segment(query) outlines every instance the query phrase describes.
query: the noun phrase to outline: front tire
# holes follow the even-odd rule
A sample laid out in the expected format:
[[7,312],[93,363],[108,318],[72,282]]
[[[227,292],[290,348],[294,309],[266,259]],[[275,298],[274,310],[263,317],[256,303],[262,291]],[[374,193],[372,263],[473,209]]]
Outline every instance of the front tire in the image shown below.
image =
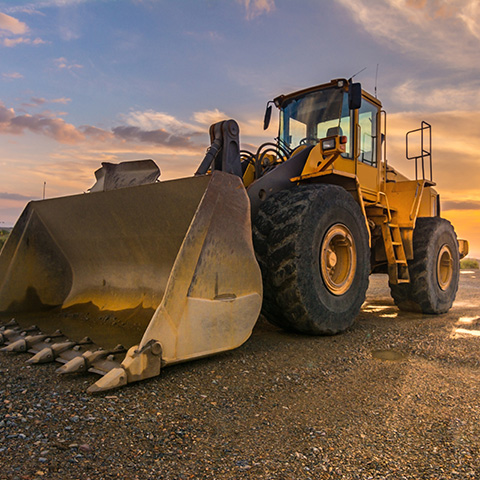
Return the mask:
[[363,215],[359,206],[344,188],[333,185],[304,185],[277,193],[266,200],[254,221],[254,246],[261,267],[264,286],[263,312],[270,322],[282,327],[309,334],[335,334],[350,327],[364,302],[370,271],[370,255],[367,229]]
[[413,236],[414,259],[408,262],[410,277],[410,284],[390,285],[391,293],[395,303],[400,310],[418,312],[429,314],[437,314],[446,313],[451,307],[455,299],[458,288],[460,264],[458,242],[453,226],[445,219],[439,217],[423,218],[417,218]]

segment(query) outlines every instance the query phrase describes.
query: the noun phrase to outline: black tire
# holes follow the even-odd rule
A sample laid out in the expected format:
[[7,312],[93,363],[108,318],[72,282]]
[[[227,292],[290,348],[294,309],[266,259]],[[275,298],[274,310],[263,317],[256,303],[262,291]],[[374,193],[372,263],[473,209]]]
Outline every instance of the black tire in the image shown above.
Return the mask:
[[454,230],[450,222],[440,217],[422,218],[417,219],[413,237],[414,259],[408,262],[410,278],[410,283],[396,285],[390,284],[391,295],[400,310],[418,312],[429,314],[439,314],[447,312],[451,307],[455,298],[458,287],[460,267],[458,241]]
[[276,193],[267,199],[254,220],[254,246],[262,272],[264,290],[263,313],[270,322],[283,328],[309,334],[334,334],[345,330],[352,324],[364,301],[370,272],[370,254],[367,228],[360,207],[344,188],[333,185],[303,185]]

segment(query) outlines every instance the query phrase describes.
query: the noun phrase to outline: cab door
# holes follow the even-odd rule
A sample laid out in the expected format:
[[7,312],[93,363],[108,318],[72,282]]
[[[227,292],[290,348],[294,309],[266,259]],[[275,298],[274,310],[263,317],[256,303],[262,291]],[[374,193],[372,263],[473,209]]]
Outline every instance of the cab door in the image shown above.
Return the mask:
[[365,199],[373,201],[377,201],[380,187],[380,163],[379,158],[380,144],[379,140],[380,136],[380,106],[367,98],[363,97],[361,107],[354,114],[354,127],[355,131],[354,140],[354,152],[356,167],[356,173],[360,183],[361,190]]

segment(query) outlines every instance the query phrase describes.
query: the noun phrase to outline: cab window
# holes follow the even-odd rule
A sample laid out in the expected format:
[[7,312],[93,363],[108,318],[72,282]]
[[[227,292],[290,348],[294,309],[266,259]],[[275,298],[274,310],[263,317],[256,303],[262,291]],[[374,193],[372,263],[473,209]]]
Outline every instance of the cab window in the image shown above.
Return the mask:
[[290,145],[298,146],[303,140],[307,138],[307,125],[293,118],[290,118],[289,133],[290,131]]
[[328,136],[335,135],[347,136],[347,142],[345,146],[346,150],[341,155],[346,158],[352,158],[351,151],[351,137],[350,132],[351,128],[350,115],[350,111],[348,107],[348,93],[344,92],[343,98],[342,109],[340,115],[340,119],[335,119],[320,123],[317,126],[317,137],[320,139]]
[[359,121],[361,137],[360,138],[360,153],[359,160],[364,163],[371,166],[376,166],[376,152],[377,140],[376,136],[377,128],[377,118],[378,108],[364,98],[362,101],[362,105],[359,111]]

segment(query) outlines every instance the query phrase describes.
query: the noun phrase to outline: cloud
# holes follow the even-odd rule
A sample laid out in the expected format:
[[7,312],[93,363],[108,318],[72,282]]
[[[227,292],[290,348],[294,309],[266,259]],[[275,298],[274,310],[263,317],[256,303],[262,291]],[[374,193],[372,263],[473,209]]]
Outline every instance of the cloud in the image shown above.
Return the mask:
[[51,138],[61,143],[75,143],[84,139],[84,135],[72,125],[67,123],[63,119],[55,118],[40,114],[30,115],[31,114],[17,115],[13,109],[9,109],[0,104],[0,133],[7,133],[17,135],[23,134],[26,130],[34,133],[41,134]]
[[32,97],[31,102],[35,105],[39,106],[45,104],[47,102],[46,99],[42,98],[40,98]]
[[116,138],[134,142],[143,142],[145,143],[163,145],[173,147],[193,147],[191,139],[189,135],[183,135],[173,134],[163,129],[149,130],[143,130],[140,128],[133,126],[121,126],[113,128],[113,132]]
[[78,128],[84,135],[90,139],[100,142],[105,142],[113,139],[114,135],[113,133],[93,126],[85,125]]
[[480,201],[463,201],[449,200],[451,201],[446,201],[442,203],[442,210],[446,211],[451,210],[480,210]]
[[[101,148],[113,151],[122,150],[141,150],[147,146],[162,147],[165,153],[174,153],[180,150],[184,153],[204,149],[203,141],[208,133],[204,126],[184,122],[164,112],[156,112],[152,110],[131,112],[120,117],[124,123],[108,130],[89,125],[75,126],[58,117],[63,113],[49,111],[33,114],[17,114],[13,108],[8,108],[0,103],[0,134],[20,135],[30,132],[50,138],[62,144],[85,144],[86,140],[97,145],[101,145]],[[24,108],[29,107],[36,108],[47,103],[67,103],[70,99],[62,98],[50,100],[40,97],[33,97],[30,104],[22,104]],[[201,112],[197,114],[198,119],[206,121],[209,116],[222,113],[214,110],[213,112]],[[140,146],[145,143],[145,147]]]
[[133,111],[125,115],[121,115],[121,118],[128,126],[137,127],[141,130],[147,131],[160,130],[164,130],[176,133],[189,134],[198,133],[199,127],[182,121],[180,121],[170,114],[163,112],[158,112],[150,109],[145,111]]
[[67,123],[63,120],[58,118],[48,118],[41,115],[32,115],[26,114],[24,115],[17,116],[10,121],[9,132],[16,134],[20,134],[26,129],[36,133],[42,134],[54,139],[61,143],[76,143],[84,139],[84,136],[72,125]]
[[29,196],[27,196],[15,193],[0,192],[0,199],[6,200],[21,201],[30,201],[32,198]]
[[0,104],[0,126],[9,122],[10,122],[11,119],[15,117],[15,113],[13,109],[12,108],[8,109],[4,106]]
[[261,15],[270,13],[275,10],[275,0],[236,0],[245,7],[247,20],[251,20]]
[[67,7],[89,2],[94,0],[45,0],[43,1],[38,1],[32,2],[28,4],[11,7],[7,9],[9,13],[15,13],[19,12],[26,13],[35,14],[39,13],[39,10],[52,7]]
[[45,44],[48,43],[40,38],[37,38],[33,40],[27,37],[18,37],[16,38],[7,38],[3,39],[2,44],[6,47],[14,47],[17,45],[21,44],[32,45],[36,46],[37,45]]
[[[208,145],[208,127],[212,124],[230,117],[218,109],[195,112],[192,116],[192,122],[186,122],[164,112],[158,112],[150,109],[145,111],[134,111],[118,116],[122,123],[109,130],[90,125],[75,126],[60,118],[64,113],[45,110],[36,114],[25,113],[20,115],[12,108],[8,108],[0,103],[0,134],[22,135],[30,132],[48,137],[63,145],[81,145],[81,148],[88,148],[97,152],[108,152],[115,156],[122,155],[126,152],[137,152],[148,155],[153,152],[164,155],[179,155],[188,156],[202,154]],[[272,133],[263,133],[260,119],[239,121],[242,141],[259,144],[270,138]],[[50,102],[67,103],[70,99],[62,98],[50,100],[42,97],[33,97],[30,104],[22,104],[23,108],[39,108]]]
[[66,104],[69,103],[73,100],[70,98],[63,97],[59,98],[55,98],[51,100],[48,100],[52,103],[60,103],[64,105],[68,105]]
[[467,28],[474,37],[480,39],[480,6],[478,1],[474,1],[470,0],[459,10],[458,16],[464,23]]
[[[476,111],[452,111],[430,113],[425,116],[420,113],[405,112],[388,115],[387,134],[387,157],[390,164],[411,178],[415,178],[414,169],[414,161],[405,160],[405,132],[419,127],[421,120],[427,120],[432,126],[432,145],[433,179],[438,185],[438,189],[444,202],[480,202],[480,170],[478,166],[478,152],[480,148],[480,120]],[[412,139],[413,143],[409,145],[413,152],[417,149],[414,141],[419,141],[418,137]]]
[[61,70],[63,69],[70,70],[75,69],[79,69],[83,68],[83,65],[73,63],[69,63],[66,58],[62,57],[61,57],[54,60],[54,63],[57,68]]
[[441,110],[445,111],[466,110],[476,110],[480,109],[480,97],[478,93],[480,85],[477,79],[463,81],[460,86],[457,82],[450,86],[446,84],[446,79],[441,87],[435,87],[429,82],[424,82],[411,80],[407,80],[392,89],[393,95],[392,100],[411,107],[416,110]]
[[24,78],[23,75],[17,72],[13,72],[9,73],[4,73],[2,74],[3,78],[10,80],[13,80],[20,79]]
[[443,67],[472,69],[478,70],[478,64],[476,60],[480,46],[480,10],[477,0],[428,0],[417,1],[411,0],[336,0],[352,17],[362,28],[379,41],[388,45],[395,50],[427,60],[436,62]]
[[21,44],[38,45],[46,43],[40,38],[33,39],[29,37],[29,29],[26,24],[11,16],[1,13],[0,14],[0,33],[1,43],[3,46],[11,48]]
[[44,98],[38,97],[32,97],[31,99],[31,103],[27,103],[22,105],[25,107],[32,107],[41,106],[50,103],[55,103],[64,104],[64,105],[68,104],[71,100],[70,98],[63,97],[49,100]]
[[213,124],[223,120],[228,119],[227,115],[217,109],[213,110],[208,110],[200,112],[196,112],[193,114],[193,118],[196,122],[200,124],[209,126]]
[[28,26],[24,23],[15,18],[0,12],[0,35],[12,34],[16,35],[20,35],[24,34],[28,32]]
[[18,38],[7,38],[3,39],[2,43],[5,47],[9,47],[10,48],[23,43],[27,44],[30,43],[30,39],[21,37],[16,37]]

